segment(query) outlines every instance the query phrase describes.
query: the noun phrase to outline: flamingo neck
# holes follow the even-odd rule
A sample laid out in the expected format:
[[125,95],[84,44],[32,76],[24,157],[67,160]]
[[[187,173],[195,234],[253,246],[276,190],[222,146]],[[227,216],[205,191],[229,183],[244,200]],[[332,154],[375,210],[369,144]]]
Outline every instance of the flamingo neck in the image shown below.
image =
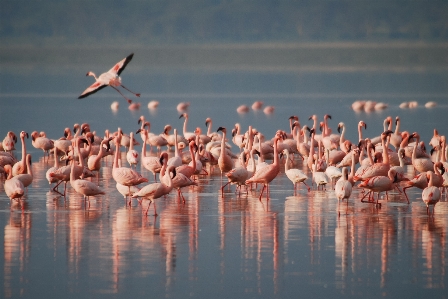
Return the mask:
[[188,115],[183,116],[185,117],[183,128],[183,131],[184,137],[185,135],[187,132],[187,131]]
[[121,167],[119,166],[119,162],[118,159],[119,161],[120,149],[120,143],[118,139],[116,139],[116,146],[114,159],[113,168],[117,168]]
[[27,173],[28,174],[32,176],[33,176],[31,165],[30,161],[31,159],[31,155],[27,155],[26,159]]
[[289,164],[289,151],[286,151],[286,157],[285,168],[285,172],[289,170],[290,169]]
[[180,156],[179,148],[178,147],[178,142],[177,131],[178,130],[174,129],[175,145],[175,155],[176,157]]
[[273,165],[275,165],[275,166],[279,165],[278,148],[277,150],[278,138],[275,138],[274,143],[274,156]]
[[359,141],[363,140],[362,130],[362,126],[358,125],[358,131]]
[[340,136],[340,140],[339,143],[341,144],[345,142],[345,125],[342,126],[342,131]]
[[383,155],[383,164],[389,164],[389,158],[388,151],[385,139],[383,137],[382,139]]

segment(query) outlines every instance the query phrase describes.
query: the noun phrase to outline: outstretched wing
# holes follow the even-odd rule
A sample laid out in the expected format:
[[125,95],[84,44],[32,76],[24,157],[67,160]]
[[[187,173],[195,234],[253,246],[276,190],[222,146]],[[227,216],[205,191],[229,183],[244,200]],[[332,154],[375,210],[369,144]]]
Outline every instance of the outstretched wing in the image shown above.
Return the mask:
[[107,86],[106,84],[103,84],[97,81],[87,88],[78,98],[79,99],[85,98],[86,97],[98,91]]
[[118,75],[122,74],[121,73],[129,62],[132,60],[134,53],[131,53],[131,54],[119,62],[114,65],[108,72],[117,74]]

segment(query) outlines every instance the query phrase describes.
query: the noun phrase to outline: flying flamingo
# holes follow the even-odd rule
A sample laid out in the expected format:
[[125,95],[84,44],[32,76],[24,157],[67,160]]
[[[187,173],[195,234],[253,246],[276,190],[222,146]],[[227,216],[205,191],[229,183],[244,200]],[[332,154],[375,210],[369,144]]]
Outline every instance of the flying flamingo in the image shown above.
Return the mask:
[[87,88],[78,98],[79,99],[85,98],[90,95],[107,86],[110,86],[123,96],[127,101],[130,105],[132,102],[130,99],[125,97],[117,87],[121,86],[138,97],[140,97],[140,93],[135,93],[130,90],[123,85],[122,86],[121,79],[119,76],[126,66],[132,59],[134,54],[133,53],[128,56],[116,64],[108,71],[101,74],[98,78],[93,72],[89,71],[85,76],[93,76],[95,79],[97,81]]
[[429,206],[429,205],[433,205],[434,206],[432,214],[434,215],[434,211],[436,203],[439,202],[441,195],[440,191],[438,187],[434,186],[433,180],[434,174],[431,170],[426,172],[426,177],[428,181],[428,185],[422,192],[422,199],[425,204],[426,204],[427,208],[427,214],[430,215]]

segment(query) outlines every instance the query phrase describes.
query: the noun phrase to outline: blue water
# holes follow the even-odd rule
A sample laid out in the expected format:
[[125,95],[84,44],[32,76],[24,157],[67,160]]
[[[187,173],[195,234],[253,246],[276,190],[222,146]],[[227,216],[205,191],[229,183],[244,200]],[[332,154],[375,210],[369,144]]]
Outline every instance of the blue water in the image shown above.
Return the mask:
[[[42,152],[34,148],[28,138],[27,149],[33,156],[34,179],[22,206],[9,201],[0,184],[0,235],[3,239],[0,255],[1,298],[42,298],[50,296],[64,298],[132,297],[201,298],[229,298],[366,297],[446,297],[448,264],[447,249],[448,205],[445,197],[436,206],[434,217],[428,217],[418,189],[409,189],[410,205],[396,192],[379,208],[360,202],[360,190],[355,190],[347,207],[338,203],[332,190],[306,192],[304,188],[295,196],[290,182],[282,172],[271,184],[271,200],[258,201],[259,189],[240,196],[228,190],[221,196],[219,170],[200,178],[198,187],[184,190],[185,205],[174,192],[165,199],[156,200],[158,216],[153,216],[152,206],[147,217],[142,214],[149,202],[144,201],[142,207],[135,201],[127,208],[111,176],[111,158],[104,162],[99,183],[107,192],[87,203],[69,187],[66,199],[50,191],[44,173],[54,162],[44,160]],[[270,139],[278,129],[289,130],[289,116],[297,115],[302,125],[313,125],[308,116],[330,114],[332,118],[329,123],[334,132],[340,120],[347,125],[347,138],[357,140],[356,124],[363,119],[368,125],[365,136],[379,136],[385,116],[400,116],[402,130],[418,131],[425,142],[429,141],[436,127],[442,135],[447,135],[448,92],[446,82],[448,71],[392,72],[313,72],[233,70],[132,70],[131,63],[123,74],[123,84],[143,95],[140,99],[131,97],[143,105],[136,111],[128,110],[124,99],[108,87],[82,100],[75,99],[92,81],[79,66],[69,73],[70,66],[42,69],[0,70],[0,137],[8,131],[45,131],[50,139],[62,137],[64,128],[87,121],[100,137],[106,129],[113,131],[120,127],[127,133],[138,130],[137,120],[143,114],[151,123],[151,131],[159,134],[167,123],[181,131],[184,119],[180,119],[176,106],[181,101],[190,102],[188,131],[198,127],[205,131],[205,118],[212,117],[214,132],[220,126],[231,128],[239,122],[244,130],[251,124]],[[387,109],[370,113],[352,111],[351,103],[359,98],[388,103]],[[273,115],[266,115],[261,111],[238,115],[235,109],[241,104],[251,105],[256,99],[275,107]],[[420,105],[414,109],[399,109],[399,103],[416,99]],[[146,104],[151,100],[159,100],[159,109],[149,111]],[[296,158],[294,166],[310,173],[300,159]],[[436,108],[428,109],[423,106],[428,101],[439,102]],[[111,101],[118,101],[121,107],[115,112],[110,109]],[[139,165],[137,170],[150,179],[151,174]],[[92,66],[97,73],[110,66]],[[15,154],[20,157],[20,146]]]

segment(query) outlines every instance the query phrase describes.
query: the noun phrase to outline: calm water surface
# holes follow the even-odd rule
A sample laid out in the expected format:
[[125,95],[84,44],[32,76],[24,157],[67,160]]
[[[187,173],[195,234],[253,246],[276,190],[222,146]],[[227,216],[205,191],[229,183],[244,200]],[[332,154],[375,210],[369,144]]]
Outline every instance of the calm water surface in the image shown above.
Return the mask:
[[[294,197],[292,185],[283,172],[271,183],[270,200],[258,201],[259,189],[240,196],[227,188],[223,196],[219,192],[221,184],[219,170],[198,179],[199,187],[183,189],[187,201],[183,204],[175,193],[156,201],[158,216],[150,208],[148,217],[142,214],[149,202],[143,200],[142,207],[135,200],[129,208],[116,189],[111,173],[111,158],[103,162],[99,185],[106,190],[106,195],[93,198],[88,204],[70,188],[65,199],[50,190],[44,174],[53,164],[53,159],[44,159],[42,152],[33,148],[29,138],[26,150],[32,154],[34,179],[22,204],[10,203],[0,183],[0,232],[3,241],[0,252],[1,298],[42,298],[50,296],[65,298],[131,297],[202,298],[248,298],[347,297],[447,297],[448,252],[447,248],[448,206],[445,196],[436,206],[434,217],[428,217],[418,189],[409,189],[410,205],[399,193],[391,193],[380,208],[360,202],[361,190],[355,189],[348,204],[338,204],[333,191],[301,190]],[[382,121],[387,116],[401,116],[402,130],[419,131],[425,143],[429,141],[435,127],[445,136],[447,125],[447,72],[321,72],[301,73],[294,72],[188,71],[152,73],[148,70],[131,72],[131,63],[122,76],[128,87],[142,93],[140,110],[131,112],[113,90],[107,88],[83,100],[75,99],[91,82],[82,73],[66,74],[58,69],[49,70],[36,75],[31,69],[18,72],[1,71],[0,116],[0,136],[9,131],[45,131],[50,138],[60,138],[65,127],[73,128],[73,124],[87,122],[101,136],[106,128],[115,131],[119,126],[127,133],[138,130],[137,118],[143,114],[150,121],[152,132],[161,132],[167,123],[181,130],[183,123],[175,106],[181,101],[190,101],[189,132],[197,126],[205,130],[205,118],[212,117],[214,131],[219,126],[230,128],[238,121],[245,129],[251,124],[271,139],[277,129],[288,130],[288,116],[298,115],[301,123],[311,125],[308,116],[331,114],[330,126],[335,130],[341,120],[347,125],[348,139],[357,140],[356,123],[362,119],[369,125],[365,135],[373,137],[382,132]],[[390,106],[385,110],[368,114],[351,111],[350,106],[356,98],[387,102]],[[276,107],[274,114],[267,116],[262,111],[239,115],[234,110],[242,103],[250,105],[255,99]],[[421,106],[411,110],[401,110],[397,105],[407,100],[418,100]],[[154,112],[146,108],[147,102],[159,99],[159,108]],[[436,109],[426,109],[422,105],[431,99],[440,103]],[[311,175],[300,159],[296,158],[293,165]],[[110,103],[117,99],[121,105],[117,112],[111,112]],[[151,174],[139,165],[139,169],[144,176],[151,178]],[[93,70],[99,73],[105,66],[95,66]],[[408,167],[408,175],[413,176],[413,170]]]

